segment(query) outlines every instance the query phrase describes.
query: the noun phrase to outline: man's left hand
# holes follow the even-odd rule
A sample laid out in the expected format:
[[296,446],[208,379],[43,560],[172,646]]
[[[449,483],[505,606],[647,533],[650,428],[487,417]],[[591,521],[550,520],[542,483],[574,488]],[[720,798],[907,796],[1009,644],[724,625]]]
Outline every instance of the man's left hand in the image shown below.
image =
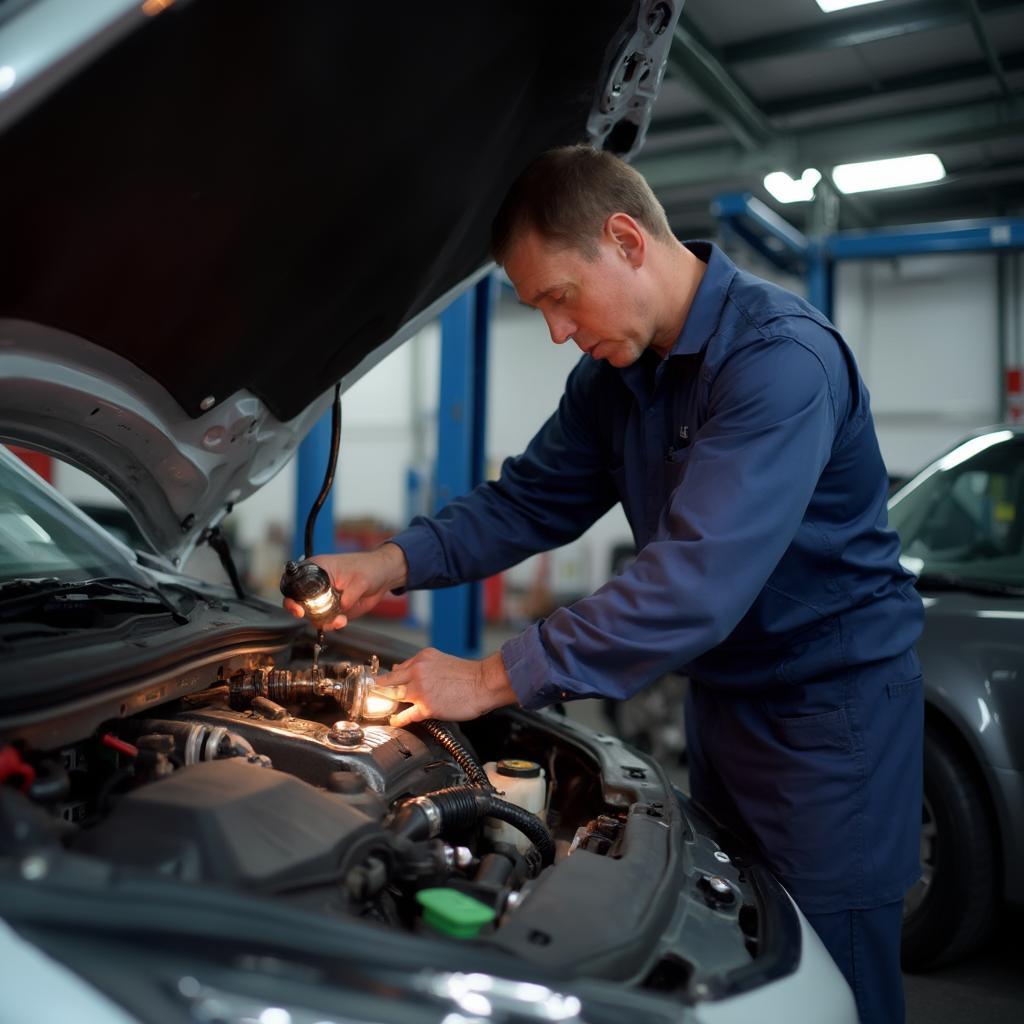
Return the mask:
[[391,717],[391,725],[401,727],[429,718],[456,721],[473,719],[495,708],[516,703],[516,697],[499,652],[481,660],[467,660],[448,655],[428,647],[406,661],[394,666],[390,674],[380,677],[377,688],[380,692],[414,705]]

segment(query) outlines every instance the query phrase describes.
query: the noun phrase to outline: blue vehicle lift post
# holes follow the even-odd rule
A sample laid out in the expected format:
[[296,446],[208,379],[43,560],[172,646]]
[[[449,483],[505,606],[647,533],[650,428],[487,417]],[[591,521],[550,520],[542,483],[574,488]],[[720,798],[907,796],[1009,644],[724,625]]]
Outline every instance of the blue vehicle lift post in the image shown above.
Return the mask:
[[[487,359],[492,298],[492,277],[487,276],[448,306],[441,316],[441,356],[437,454],[434,506],[437,511],[454,498],[467,493],[484,479],[485,446]],[[482,635],[482,588],[478,582],[432,592],[431,644],[442,651],[461,657],[474,657],[480,654]]]

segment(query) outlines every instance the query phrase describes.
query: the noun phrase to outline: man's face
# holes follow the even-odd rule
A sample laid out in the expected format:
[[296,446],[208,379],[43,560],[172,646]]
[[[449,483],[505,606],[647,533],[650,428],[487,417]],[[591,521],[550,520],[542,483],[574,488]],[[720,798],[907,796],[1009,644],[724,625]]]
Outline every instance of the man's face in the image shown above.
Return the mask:
[[522,303],[541,310],[554,343],[561,344],[572,339],[582,351],[595,359],[602,359],[619,368],[629,366],[637,360],[652,341],[654,334],[653,318],[644,294],[645,279],[628,251],[608,233],[599,239],[597,259],[588,260],[580,250],[556,247],[532,230],[521,233],[515,241],[504,266]]

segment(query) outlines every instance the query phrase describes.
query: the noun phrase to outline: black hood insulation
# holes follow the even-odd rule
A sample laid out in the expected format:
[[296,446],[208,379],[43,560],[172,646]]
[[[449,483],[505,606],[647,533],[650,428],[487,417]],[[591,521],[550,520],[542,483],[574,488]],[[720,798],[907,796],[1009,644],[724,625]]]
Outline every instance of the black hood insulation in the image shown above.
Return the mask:
[[490,222],[510,182],[533,157],[552,145],[581,141],[602,73],[638,8],[623,0],[377,4],[200,0],[175,4],[62,87],[0,137],[5,266],[0,277],[0,316],[32,321],[79,335],[125,357],[163,385],[193,418],[207,394],[222,399],[244,387],[260,397],[279,420],[291,419],[410,319],[485,263]]

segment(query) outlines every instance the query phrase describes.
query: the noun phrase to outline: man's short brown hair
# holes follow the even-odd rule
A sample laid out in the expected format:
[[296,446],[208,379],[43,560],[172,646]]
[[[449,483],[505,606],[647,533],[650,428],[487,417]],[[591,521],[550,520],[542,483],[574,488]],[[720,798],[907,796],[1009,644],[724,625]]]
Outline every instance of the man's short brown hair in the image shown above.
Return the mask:
[[646,181],[637,171],[612,154],[578,144],[549,150],[532,162],[512,185],[492,223],[491,252],[496,262],[503,265],[514,242],[523,230],[535,229],[545,240],[580,250],[588,260],[596,257],[598,241],[608,215],[625,212],[657,238],[666,241],[673,238],[664,210]]

